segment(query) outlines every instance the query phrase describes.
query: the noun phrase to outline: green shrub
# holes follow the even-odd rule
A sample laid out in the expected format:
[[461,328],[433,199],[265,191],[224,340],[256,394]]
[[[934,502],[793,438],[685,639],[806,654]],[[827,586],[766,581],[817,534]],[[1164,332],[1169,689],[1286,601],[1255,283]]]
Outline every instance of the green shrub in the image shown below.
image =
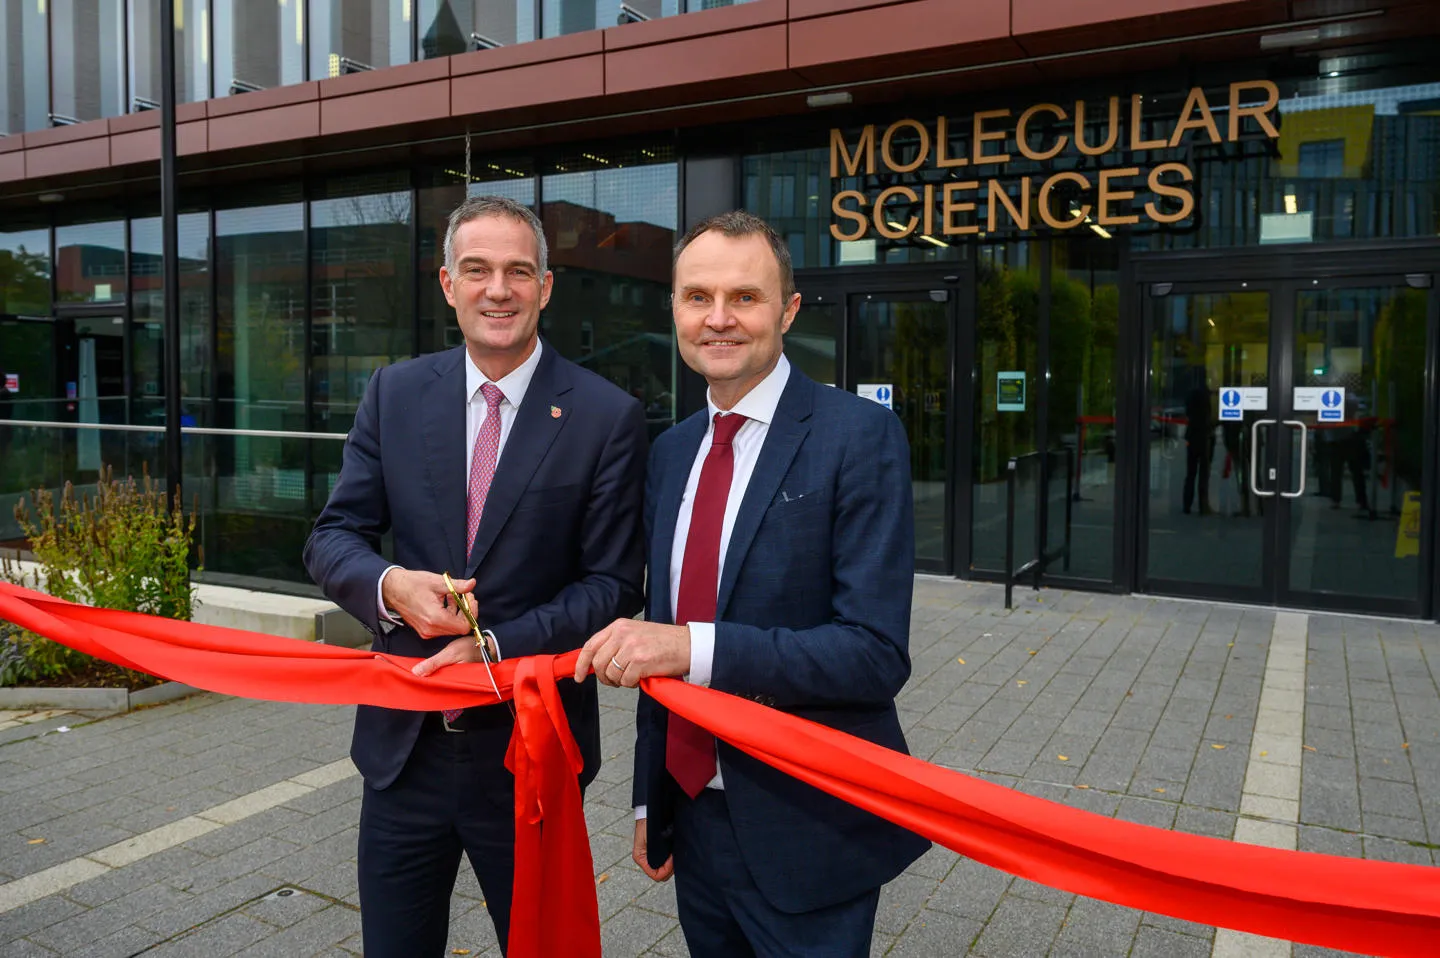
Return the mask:
[[[177,499],[173,503],[145,471],[139,484],[131,477],[116,481],[108,468],[102,469],[94,496],[77,495],[68,481],[57,504],[50,490],[40,489],[32,491],[34,514],[24,498],[15,507],[15,517],[28,539],[40,569],[28,576],[6,558],[0,577],[76,603],[189,620],[193,612],[194,588],[190,581],[190,562],[195,524],[194,509],[187,516]],[[38,635],[12,627],[0,634],[0,686],[58,676],[83,667],[87,657]]]

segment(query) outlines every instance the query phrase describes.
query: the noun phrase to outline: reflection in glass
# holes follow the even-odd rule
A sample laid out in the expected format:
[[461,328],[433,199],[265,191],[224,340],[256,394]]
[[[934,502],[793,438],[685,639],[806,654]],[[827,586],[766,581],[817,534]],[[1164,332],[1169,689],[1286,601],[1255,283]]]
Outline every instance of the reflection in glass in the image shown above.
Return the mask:
[[550,266],[555,276],[551,301],[542,318],[542,331],[563,355],[611,380],[644,403],[652,438],[674,422],[677,362],[669,301],[671,257],[678,214],[678,173],[667,146],[623,152],[577,154],[560,158],[543,180],[543,220],[550,247]]
[[[5,373],[14,373],[15,382],[0,381],[0,419],[47,420],[55,414],[51,403],[56,397],[54,351],[54,324],[51,319],[49,230],[40,229],[0,233],[0,357],[4,357]],[[19,460],[10,458],[9,450],[25,448],[11,427],[0,427],[0,462],[5,462],[4,474],[20,468]],[[7,489],[0,478],[0,490]]]
[[[1263,514],[1269,500],[1256,498],[1249,488],[1251,456],[1258,454],[1264,463],[1266,449],[1250,450],[1252,421],[1267,416],[1264,410],[1246,411],[1242,421],[1218,422],[1218,391],[1227,387],[1269,387],[1270,296],[1263,292],[1179,294],[1152,298],[1154,331],[1151,345],[1148,514],[1148,578],[1257,589],[1262,585]],[[1261,489],[1274,488],[1261,471]],[[1269,430],[1261,429],[1260,442],[1268,442]]]
[[53,81],[52,110],[60,122],[76,122],[120,115],[125,112],[123,52],[124,14],[122,0],[52,0],[51,47]]
[[828,160],[826,150],[816,148],[746,156],[743,161],[743,206],[771,224],[787,242],[795,269],[832,265],[836,244],[829,232],[832,182],[825,173]]
[[1423,477],[1424,397],[1427,290],[1375,286],[1305,291],[1296,296],[1294,368],[1295,387],[1325,387],[1339,390],[1342,420],[1320,422],[1317,411],[1295,409],[1291,418],[1304,423],[1309,433],[1307,460],[1299,462],[1299,442],[1291,441],[1292,488],[1298,487],[1298,471],[1304,468],[1306,495],[1290,501],[1290,586],[1293,590],[1417,601],[1421,590],[1420,530],[1424,528],[1420,493]]
[[[176,0],[175,18],[176,102],[192,102],[207,99],[210,95],[209,47],[210,43],[209,0]],[[130,0],[129,63],[131,82],[131,111],[158,109],[161,101],[160,36],[160,0]]]
[[123,300],[125,292],[125,221],[114,221],[57,227],[56,232],[56,288],[59,302],[90,303]]
[[379,187],[407,187],[407,175],[357,180],[330,180],[325,188],[332,198],[314,200],[311,205],[313,430],[346,433],[373,370],[411,354],[413,333],[410,255],[411,203],[408,188],[346,196],[347,191]]
[[215,31],[214,36],[215,64],[213,88],[216,96],[224,96],[304,82],[305,5],[298,0],[292,3],[254,2],[250,0],[214,0]]
[[420,57],[426,59],[528,42],[535,39],[534,0],[419,0]]
[[[1054,242],[1049,305],[1050,356],[1049,360],[1047,444],[1051,450],[1069,450],[1073,472],[1070,481],[1072,499],[1071,552],[1067,575],[1111,581],[1113,574],[1116,462],[1116,386],[1119,328],[1118,246],[1113,242],[1077,235],[1066,242]],[[1063,536],[1063,515],[1051,506],[1049,542],[1058,543]],[[1065,488],[1064,476],[1051,479],[1059,491]],[[1063,456],[1053,456],[1055,466],[1065,461]]]
[[0,8],[0,77],[0,133],[11,135],[49,127],[49,75],[46,9],[44,4],[12,0]]
[[[1008,459],[1037,450],[1036,392],[1040,386],[1037,336],[1039,317],[1039,247],[1032,243],[1013,243],[980,247],[975,313],[976,385],[974,399],[972,569],[1003,570],[1005,552],[1006,476]],[[999,409],[998,382],[1001,373],[1024,373],[1027,393],[1023,410]]]
[[50,316],[51,306],[50,233],[45,228],[10,232],[0,232],[0,314]]
[[309,0],[310,33],[309,46],[310,79],[316,80],[411,62],[411,0]]
[[[451,167],[425,172],[418,194],[417,226],[419,237],[419,269],[417,277],[420,308],[419,333],[419,352],[423,354],[458,345],[462,342],[454,311],[445,299],[437,276],[444,261],[443,243],[449,215],[466,198],[463,158],[458,158]],[[497,195],[508,197],[533,208],[535,203],[535,181],[530,160],[526,158],[488,158],[475,164],[474,177],[468,187],[468,196]]]
[[[131,264],[130,293],[132,308],[131,335],[131,423],[145,425],[165,425],[163,360],[164,314],[162,240],[160,219],[153,217],[131,221]],[[212,425],[209,390],[211,338],[210,331],[209,215],[205,213],[184,213],[178,219],[181,350],[181,425]]]
[[837,347],[844,317],[842,302],[805,296],[802,289],[802,305],[789,331],[784,337],[784,351],[789,361],[815,381],[830,386],[839,386],[837,363]]
[[948,290],[931,293],[862,294],[852,297],[853,314],[849,363],[854,384],[884,384],[892,390],[892,408],[904,425],[910,446],[917,566],[942,571],[946,561],[946,501],[950,350]]

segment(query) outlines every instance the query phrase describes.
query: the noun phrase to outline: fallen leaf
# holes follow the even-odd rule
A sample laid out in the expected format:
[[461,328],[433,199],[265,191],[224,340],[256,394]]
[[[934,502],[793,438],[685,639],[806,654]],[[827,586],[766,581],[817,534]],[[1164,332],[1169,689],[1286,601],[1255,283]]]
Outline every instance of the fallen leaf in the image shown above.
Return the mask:
[[598,884],[603,883],[609,879],[609,873],[603,873],[597,877],[596,882]]
[[1302,746],[1303,749],[1311,752],[1315,752],[1317,751],[1315,747],[1307,745]]
[[468,955],[472,953],[470,949],[456,948],[451,950],[451,954],[456,955]]
[[1227,644],[1227,648],[1233,648],[1235,643],[1231,642]]
[[966,664],[964,659],[961,657],[956,659],[959,664]]
[[1409,742],[1403,742],[1401,748],[1403,749],[1407,749],[1408,751],[1409,746]]
[[1259,752],[1259,756],[1262,757],[1266,757],[1268,754],[1268,750],[1263,750]]
[[1056,757],[1061,761],[1068,761],[1068,756],[1060,754]]
[[1126,694],[1127,697],[1133,696],[1133,691],[1127,690],[1125,694]]
[[1212,743],[1212,749],[1222,750],[1226,747],[1224,744]]
[[1233,718],[1233,714],[1226,714],[1223,719],[1229,720]]
[[1028,680],[1017,680],[1017,686],[1023,687],[1028,684]]
[[1031,656],[1037,655],[1037,651],[1032,649],[1033,650],[1027,650],[1027,654]]
[[1154,789],[1154,792],[1159,793],[1165,793],[1166,789],[1162,787],[1158,787]]
[[1087,790],[1091,787],[1086,784],[1079,784],[1074,787],[1082,790]]
[[35,838],[37,839],[32,839],[27,842],[28,845],[36,845],[41,844],[46,842],[47,840],[43,838]]

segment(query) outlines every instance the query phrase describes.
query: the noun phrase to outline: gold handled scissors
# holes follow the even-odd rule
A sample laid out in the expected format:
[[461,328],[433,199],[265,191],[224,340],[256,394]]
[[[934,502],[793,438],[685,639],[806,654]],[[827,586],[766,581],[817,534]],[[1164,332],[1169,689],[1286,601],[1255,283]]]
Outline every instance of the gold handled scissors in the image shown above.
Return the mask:
[[[458,593],[447,571],[442,573],[450,597],[454,600],[458,610],[466,620],[472,631],[476,645],[480,649],[482,660],[497,700],[502,698],[492,670],[493,663],[488,644],[476,619],[470,609],[468,600]],[[515,710],[512,702],[504,700],[513,717]]]

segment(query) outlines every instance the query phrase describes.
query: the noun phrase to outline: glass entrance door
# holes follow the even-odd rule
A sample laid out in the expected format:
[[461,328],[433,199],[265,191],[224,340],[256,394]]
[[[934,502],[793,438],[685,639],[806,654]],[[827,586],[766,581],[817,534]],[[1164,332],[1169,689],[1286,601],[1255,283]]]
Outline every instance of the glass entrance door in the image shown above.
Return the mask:
[[1142,431],[1142,586],[1148,590],[1235,600],[1408,615],[1421,615],[1425,594],[1422,500],[1425,472],[1427,318],[1431,294],[1428,276],[1411,275],[1200,286],[1150,284],[1146,297],[1149,344],[1148,421]]
[[846,388],[891,408],[904,424],[910,446],[915,516],[916,566],[923,571],[946,571],[952,566],[952,521],[947,482],[951,474],[950,415],[952,394],[950,386],[953,291],[945,289],[864,293],[849,295]]

